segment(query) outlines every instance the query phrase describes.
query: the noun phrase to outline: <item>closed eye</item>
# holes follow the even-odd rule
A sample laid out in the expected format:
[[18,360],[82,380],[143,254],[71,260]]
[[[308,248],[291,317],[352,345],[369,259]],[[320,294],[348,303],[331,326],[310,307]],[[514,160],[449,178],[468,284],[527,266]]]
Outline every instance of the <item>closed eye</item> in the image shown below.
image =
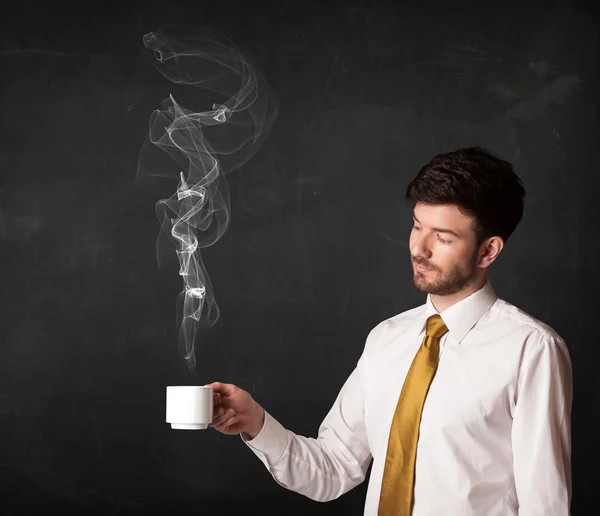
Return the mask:
[[[435,236],[439,242],[443,244],[447,244],[452,243],[448,240],[442,239],[439,235],[439,234]],[[413,225],[413,230],[420,230],[420,228],[415,225],[417,224]]]

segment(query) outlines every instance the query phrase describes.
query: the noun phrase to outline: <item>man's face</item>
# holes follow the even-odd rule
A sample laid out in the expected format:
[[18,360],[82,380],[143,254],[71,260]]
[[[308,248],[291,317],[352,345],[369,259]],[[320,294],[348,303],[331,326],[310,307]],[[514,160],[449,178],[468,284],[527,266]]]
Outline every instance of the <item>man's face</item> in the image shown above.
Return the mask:
[[417,203],[414,210],[414,223],[410,237],[409,246],[413,268],[413,280],[416,288],[423,292],[441,296],[456,294],[479,278],[480,270],[477,266],[478,250],[474,228],[474,220],[470,217],[463,215],[455,205],[432,205]]

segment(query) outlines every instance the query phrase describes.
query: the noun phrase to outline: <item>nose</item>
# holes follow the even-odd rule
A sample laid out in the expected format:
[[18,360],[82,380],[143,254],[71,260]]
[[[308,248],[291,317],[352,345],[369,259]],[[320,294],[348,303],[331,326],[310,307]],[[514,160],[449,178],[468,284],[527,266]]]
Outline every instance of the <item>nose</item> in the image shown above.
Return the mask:
[[428,239],[425,234],[417,233],[414,229],[411,233],[409,246],[411,254],[416,258],[419,258],[427,260],[430,258],[432,254],[429,245]]

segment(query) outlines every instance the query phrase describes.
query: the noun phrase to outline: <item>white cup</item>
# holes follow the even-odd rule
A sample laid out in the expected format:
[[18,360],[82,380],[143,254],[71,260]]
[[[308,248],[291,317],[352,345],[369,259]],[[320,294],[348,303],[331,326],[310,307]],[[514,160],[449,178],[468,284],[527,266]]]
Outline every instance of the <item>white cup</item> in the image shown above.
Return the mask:
[[211,387],[205,386],[168,386],[166,392],[166,422],[171,424],[171,429],[186,429],[191,430],[206,429],[213,419],[213,392]]

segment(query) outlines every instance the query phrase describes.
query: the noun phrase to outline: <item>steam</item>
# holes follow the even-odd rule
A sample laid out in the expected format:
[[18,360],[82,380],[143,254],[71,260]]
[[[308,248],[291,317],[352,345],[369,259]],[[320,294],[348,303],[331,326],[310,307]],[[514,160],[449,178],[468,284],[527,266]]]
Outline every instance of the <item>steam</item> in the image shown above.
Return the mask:
[[150,143],[166,152],[181,168],[176,176],[178,183],[174,195],[156,202],[156,213],[161,225],[156,248],[158,264],[162,266],[165,237],[175,246],[180,266],[179,273],[183,280],[183,289],[176,302],[182,309],[178,343],[189,369],[196,365],[194,344],[199,326],[210,327],[218,320],[219,312],[212,287],[199,250],[211,246],[222,237],[230,223],[229,193],[224,175],[245,163],[262,146],[278,113],[275,97],[262,76],[236,46],[222,36],[203,30],[201,34],[180,34],[173,27],[145,34],[142,42],[154,55],[153,65],[166,78],[175,84],[204,89],[222,98],[207,111],[195,112],[180,105],[171,94],[162,103],[163,109],[152,112],[148,137],[140,153],[137,173],[171,178],[174,174],[159,165],[149,157]]

